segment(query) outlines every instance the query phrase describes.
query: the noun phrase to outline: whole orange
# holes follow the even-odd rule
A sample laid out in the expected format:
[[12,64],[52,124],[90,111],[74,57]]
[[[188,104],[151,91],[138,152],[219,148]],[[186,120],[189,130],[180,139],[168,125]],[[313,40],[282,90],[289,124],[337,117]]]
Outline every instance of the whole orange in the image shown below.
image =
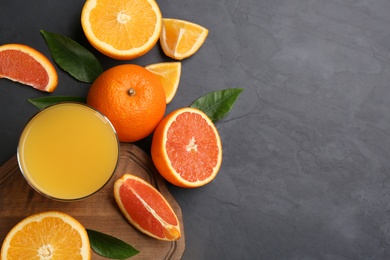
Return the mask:
[[105,71],[95,80],[90,89],[87,96],[87,104],[95,108],[105,115],[110,120],[118,134],[119,141],[124,142],[134,142],[143,139],[152,133],[163,117],[166,109],[166,99],[164,90],[158,78],[145,68],[134,64],[126,64],[113,67]]

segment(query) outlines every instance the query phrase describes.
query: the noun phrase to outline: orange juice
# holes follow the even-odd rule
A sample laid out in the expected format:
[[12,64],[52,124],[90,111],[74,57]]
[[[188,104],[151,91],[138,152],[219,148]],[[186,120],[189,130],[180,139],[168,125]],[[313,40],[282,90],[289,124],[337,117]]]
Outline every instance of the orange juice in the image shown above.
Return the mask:
[[77,103],[61,103],[49,107],[41,111],[30,120],[23,131],[18,145],[18,160],[20,168],[25,178],[34,189],[50,198],[62,200],[72,200],[84,198],[96,192],[106,184],[115,170],[117,164],[119,152],[119,143],[115,130],[107,118],[89,106]]

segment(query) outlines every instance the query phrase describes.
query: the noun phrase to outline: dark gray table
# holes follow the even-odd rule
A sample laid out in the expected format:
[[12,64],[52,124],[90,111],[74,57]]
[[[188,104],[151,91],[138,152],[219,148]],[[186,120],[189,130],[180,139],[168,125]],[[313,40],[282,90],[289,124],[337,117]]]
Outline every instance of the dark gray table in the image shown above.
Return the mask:
[[[203,188],[188,190],[170,186],[170,190],[181,206],[185,223],[186,247],[183,259],[324,259],[329,260],[390,259],[390,1],[315,1],[281,0],[201,1],[177,0],[173,1],[158,1],[164,17],[181,18],[201,24],[210,30],[209,36],[197,55],[184,61],[180,87],[174,100],[168,107],[168,111],[188,105],[196,98],[210,91],[236,87],[245,89],[230,115],[217,124],[223,143],[224,161],[219,174],[213,182]],[[90,48],[80,27],[80,12],[84,1],[39,1],[3,0],[0,9],[0,43],[26,43],[51,57],[39,29],[63,34]],[[34,89],[0,78],[0,162],[3,163],[15,154],[19,135],[25,123],[37,110],[26,99],[46,95]],[[89,85],[78,82],[59,69],[59,85],[54,95],[86,95]],[[121,62],[109,59],[94,51],[106,69],[121,63],[135,63],[142,65],[169,60],[162,53],[158,44],[149,54],[129,62]],[[136,144],[149,153],[150,137]]]

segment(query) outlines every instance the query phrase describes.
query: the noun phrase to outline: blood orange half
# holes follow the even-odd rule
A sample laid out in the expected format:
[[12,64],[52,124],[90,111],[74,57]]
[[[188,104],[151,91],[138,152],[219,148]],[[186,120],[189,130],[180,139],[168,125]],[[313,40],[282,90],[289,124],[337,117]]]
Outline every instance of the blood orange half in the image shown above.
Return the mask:
[[204,112],[194,108],[182,108],[172,112],[161,121],[153,134],[151,153],[154,164],[162,176],[171,183],[178,186],[190,188],[202,186],[212,181],[216,176],[220,168],[222,161],[222,147],[219,134],[214,124]]
[[140,178],[131,174],[125,174],[114,183],[114,196],[117,203],[122,212],[130,223],[134,225],[137,229],[146,234],[157,239],[171,241],[179,239],[181,235],[180,224],[175,213],[170,205],[159,191],[147,182]]
[[40,52],[26,45],[20,44],[6,44],[1,46],[0,47],[0,79],[2,77],[27,85],[31,86],[41,91],[52,92],[56,89],[58,82],[58,75],[52,63]]

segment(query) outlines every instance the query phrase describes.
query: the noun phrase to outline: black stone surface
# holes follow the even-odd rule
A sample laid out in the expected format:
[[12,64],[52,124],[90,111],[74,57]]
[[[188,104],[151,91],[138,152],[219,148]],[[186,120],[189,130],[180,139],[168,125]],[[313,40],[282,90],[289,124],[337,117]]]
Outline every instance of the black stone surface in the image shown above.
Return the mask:
[[[232,259],[329,260],[390,259],[390,23],[390,0],[350,0],[346,1],[316,0],[242,0],[207,1],[175,0],[171,1],[157,1],[164,17],[185,19],[207,27],[210,31],[207,41],[194,56],[183,61],[182,76],[178,91],[167,112],[190,104],[193,100],[210,91],[239,87],[245,89],[229,116],[216,124],[222,138],[224,159],[220,172],[212,183],[197,189],[185,189],[168,186],[181,207],[185,224],[186,248],[183,259]],[[90,47],[81,29],[80,14],[84,1],[42,1],[2,0],[0,7],[0,43],[22,43],[32,46],[50,57],[46,43],[38,30],[42,29],[66,35],[92,50],[106,69],[121,63],[135,63],[141,65],[171,60],[161,52],[159,45],[143,57],[130,61],[116,61],[103,56]],[[15,153],[19,136],[25,124],[37,110],[26,99],[49,95],[5,79],[0,79],[0,164],[4,163]],[[76,81],[59,68],[59,86],[53,95],[86,95],[89,85]],[[150,137],[136,144],[149,153]]]

